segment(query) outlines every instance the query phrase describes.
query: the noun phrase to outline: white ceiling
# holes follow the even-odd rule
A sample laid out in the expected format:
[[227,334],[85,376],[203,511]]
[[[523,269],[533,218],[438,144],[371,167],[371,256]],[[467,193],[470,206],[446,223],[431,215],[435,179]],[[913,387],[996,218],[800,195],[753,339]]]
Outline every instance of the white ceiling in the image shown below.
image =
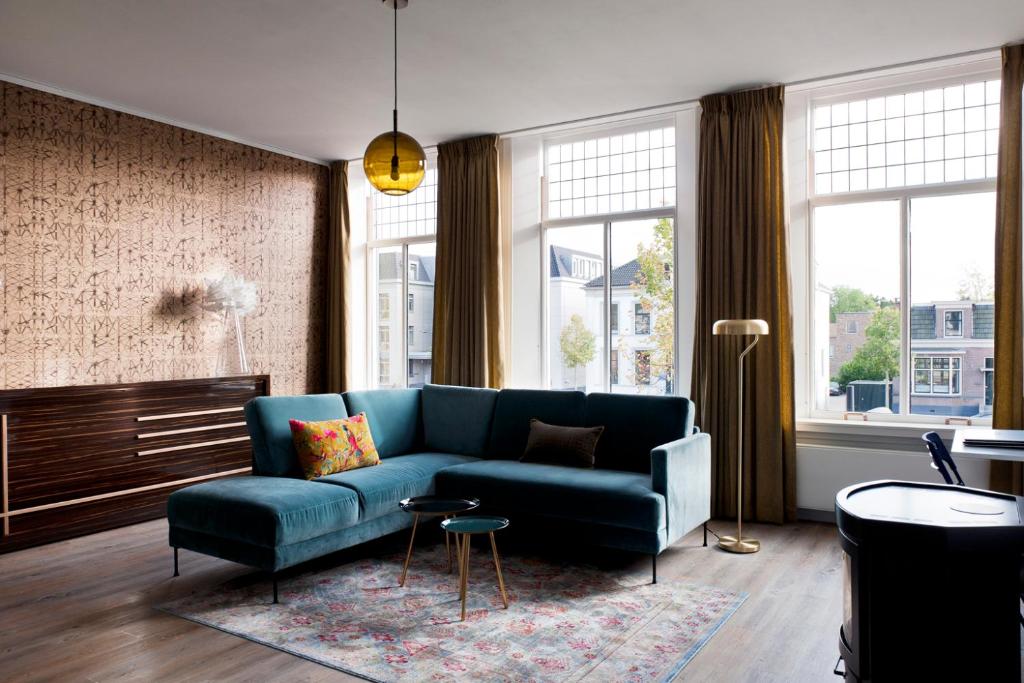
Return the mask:
[[[1024,0],[415,0],[399,13],[400,127],[426,145],[474,133],[501,132],[685,100],[736,87],[804,79],[987,48],[1024,38]],[[391,12],[378,0],[0,0],[0,74],[27,79],[128,109],[316,159],[356,158],[373,136],[391,127]]]

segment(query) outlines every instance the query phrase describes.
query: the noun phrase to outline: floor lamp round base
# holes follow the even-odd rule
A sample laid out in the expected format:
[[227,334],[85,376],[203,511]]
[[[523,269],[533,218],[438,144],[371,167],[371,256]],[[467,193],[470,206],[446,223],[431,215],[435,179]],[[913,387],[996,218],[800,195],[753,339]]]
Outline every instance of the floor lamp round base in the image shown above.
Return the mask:
[[719,539],[718,547],[723,550],[733,553],[746,554],[755,553],[760,550],[760,541],[747,537],[739,539],[731,536],[724,536]]

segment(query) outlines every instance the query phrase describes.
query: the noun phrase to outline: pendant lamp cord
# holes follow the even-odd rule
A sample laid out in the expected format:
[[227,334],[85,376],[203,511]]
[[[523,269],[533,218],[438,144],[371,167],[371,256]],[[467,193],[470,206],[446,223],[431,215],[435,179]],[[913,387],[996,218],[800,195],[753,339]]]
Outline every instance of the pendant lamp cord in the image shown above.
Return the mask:
[[397,113],[398,84],[397,83],[398,76],[397,57],[398,50],[397,45],[397,27],[398,5],[398,0],[394,0],[394,39],[393,43],[394,49],[394,108]]
[[398,114],[397,109],[398,87],[397,81],[398,77],[397,56],[398,52],[397,43],[397,30],[398,0],[393,0],[394,16],[394,38],[393,42],[394,50],[394,98],[393,121],[393,154],[391,162],[391,178],[396,181],[400,178],[398,151],[397,147],[398,139]]

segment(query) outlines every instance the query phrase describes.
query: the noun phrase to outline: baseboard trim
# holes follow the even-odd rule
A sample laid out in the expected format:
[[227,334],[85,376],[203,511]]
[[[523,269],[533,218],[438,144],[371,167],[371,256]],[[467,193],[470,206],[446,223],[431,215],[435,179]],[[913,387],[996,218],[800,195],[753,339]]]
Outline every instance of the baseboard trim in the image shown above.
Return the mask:
[[804,521],[822,522],[835,524],[835,515],[834,510],[823,510],[807,508],[797,508],[797,520]]

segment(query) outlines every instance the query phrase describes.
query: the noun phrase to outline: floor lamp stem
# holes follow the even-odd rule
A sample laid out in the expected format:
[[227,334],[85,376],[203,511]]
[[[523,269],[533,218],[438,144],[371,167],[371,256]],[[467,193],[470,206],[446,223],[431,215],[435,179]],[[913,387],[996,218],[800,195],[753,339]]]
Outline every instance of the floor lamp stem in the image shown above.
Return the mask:
[[758,541],[752,539],[744,540],[742,533],[743,511],[743,454],[744,442],[743,438],[744,428],[744,376],[745,358],[759,341],[759,335],[754,335],[754,339],[742,352],[739,357],[738,370],[738,391],[737,432],[737,454],[736,458],[737,494],[736,506],[737,514],[737,533],[734,539],[726,537],[721,540],[719,544],[722,548],[731,552],[748,553],[757,551],[760,546]]

